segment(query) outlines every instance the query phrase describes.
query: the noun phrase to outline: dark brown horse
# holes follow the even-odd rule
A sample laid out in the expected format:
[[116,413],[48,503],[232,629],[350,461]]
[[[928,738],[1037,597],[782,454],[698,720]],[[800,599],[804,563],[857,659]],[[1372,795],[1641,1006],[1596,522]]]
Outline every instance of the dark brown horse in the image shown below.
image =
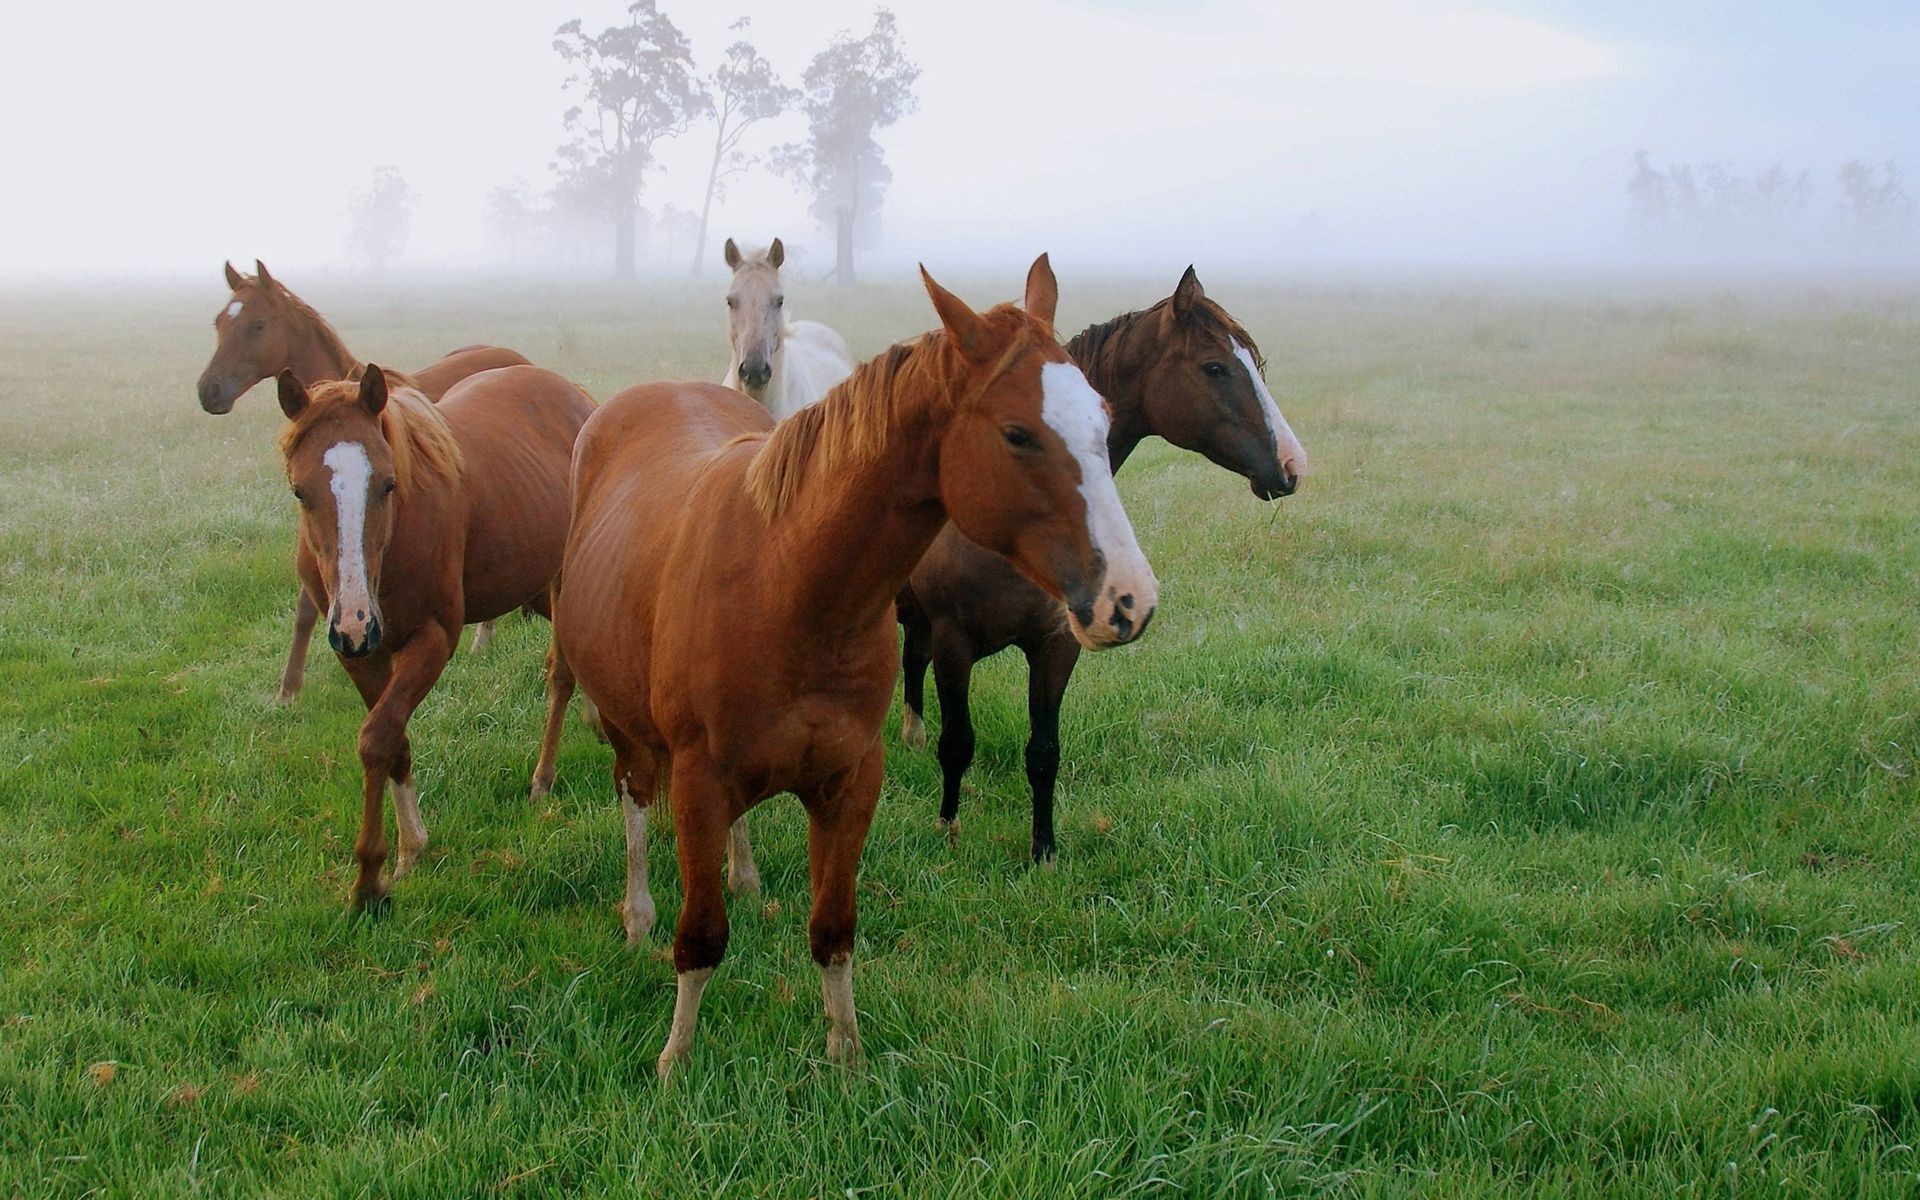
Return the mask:
[[926,277],[942,329],[866,363],[818,404],[779,423],[746,397],[715,384],[643,384],[608,401],[583,429],[574,458],[573,517],[556,613],[559,649],[599,711],[615,755],[615,787],[627,823],[629,879],[624,921],[631,941],[645,938],[655,918],[646,872],[646,813],[663,783],[670,791],[684,900],[673,945],[679,983],[672,1027],[658,1064],[663,1075],[689,1050],[703,989],[725,951],[730,930],[718,873],[732,824],[769,795],[794,791],[810,817],[811,951],[821,971],[832,1059],[852,1059],[859,1048],[850,979],[857,865],[882,782],[882,726],[899,660],[891,606],[911,570],[949,517],[975,539],[1010,558],[1067,608],[1072,633],[1094,649],[1137,637],[1153,612],[1157,590],[1106,469],[1106,408],[1054,339],[1055,280],[1043,256],[1029,273],[1025,310],[1004,304],[981,315]]
[[[1144,437],[1155,435],[1248,479],[1255,495],[1266,501],[1295,491],[1306,457],[1264,384],[1260,353],[1245,329],[1205,294],[1190,266],[1170,299],[1085,330],[1068,343],[1067,350],[1113,409],[1106,447],[1116,472]],[[916,568],[899,601],[899,619],[905,630],[903,739],[917,747],[925,746],[923,685],[926,667],[933,666],[942,720],[937,754],[944,775],[940,822],[950,835],[956,832],[961,781],[972,759],[975,740],[967,701],[973,663],[1013,645],[1028,659],[1030,734],[1024,756],[1032,794],[1032,857],[1042,862],[1055,852],[1053,808],[1059,757],[1058,724],[1062,699],[1080,653],[1058,604],[997,556],[948,525]]]
[[[412,775],[407,722],[443,671],[464,626],[523,607],[551,616],[550,594],[567,537],[567,477],[574,439],[594,407],[583,391],[555,373],[524,365],[483,372],[452,387],[437,407],[412,388],[389,389],[386,373],[369,364],[358,382],[331,381],[304,388],[290,369],[279,377],[280,404],[288,419],[280,443],[289,482],[300,507],[296,564],[303,591],[328,617],[328,639],[370,710],[357,741],[363,772],[363,806],[354,901],[362,910],[384,899],[389,886],[379,877],[387,852],[383,796],[391,780],[399,845],[394,880],[411,870],[427,842]],[[549,656],[549,714],[532,790],[537,797],[551,784],[561,721],[572,684],[556,648]]]
[[[237,398],[259,382],[289,369],[306,384],[353,378],[361,366],[326,320],[272,276],[258,259],[255,276],[247,277],[225,263],[225,278],[233,294],[214,320],[218,344],[197,385],[199,399],[204,411],[218,415],[230,412]],[[456,350],[406,378],[410,384],[436,403],[456,382],[481,371],[529,362],[517,352],[499,347],[474,346]],[[297,600],[293,640],[277,697],[282,704],[292,701],[302,685],[310,637],[318,616],[301,592]],[[474,639],[473,650],[478,652],[492,628],[484,624]]]

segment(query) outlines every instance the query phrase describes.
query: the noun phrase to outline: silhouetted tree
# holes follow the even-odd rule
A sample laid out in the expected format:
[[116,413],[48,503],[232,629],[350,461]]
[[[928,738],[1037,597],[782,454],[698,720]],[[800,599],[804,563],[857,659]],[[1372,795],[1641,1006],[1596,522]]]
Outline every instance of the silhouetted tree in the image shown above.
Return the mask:
[[782,84],[773,68],[745,36],[751,21],[743,16],[729,28],[743,35],[727,48],[725,60],[699,86],[701,107],[714,123],[714,148],[695,241],[692,271],[697,277],[702,268],[712,203],[723,194],[727,180],[745,170],[754,158],[739,147],[747,128],[778,115],[798,100],[799,92]]
[[634,0],[627,6],[628,22],[587,36],[578,18],[559,27],[553,46],[572,69],[564,85],[581,93],[584,102],[566,111],[563,120],[573,139],[560,147],[555,165],[570,202],[584,202],[601,208],[615,226],[615,277],[630,278],[635,274],[636,217],[646,171],[653,165],[655,143],[683,132],[698,107],[689,42],[651,0]]
[[354,193],[349,202],[350,246],[365,259],[373,270],[381,271],[403,251],[410,232],[411,218],[419,200],[397,169],[389,165],[381,165],[374,168],[368,189]]
[[1842,166],[1837,177],[1842,189],[1841,208],[1858,238],[1866,243],[1883,243],[1893,240],[1903,233],[1914,212],[1914,202],[1905,191],[1897,164],[1889,160],[1878,168],[1853,159]]
[[916,108],[911,89],[920,69],[906,59],[899,43],[896,21],[890,10],[879,8],[871,32],[858,39],[843,31],[812,60],[803,78],[803,108],[809,119],[808,141],[782,147],[775,155],[776,166],[814,196],[811,210],[817,219],[834,227],[836,244],[835,278],[844,286],[855,282],[854,253],[855,237],[872,227],[892,176],[874,135]]
[[483,219],[489,234],[496,240],[509,246],[510,262],[516,263],[521,242],[537,229],[541,215],[540,206],[525,177],[516,176],[511,183],[494,188],[488,195],[483,208]]

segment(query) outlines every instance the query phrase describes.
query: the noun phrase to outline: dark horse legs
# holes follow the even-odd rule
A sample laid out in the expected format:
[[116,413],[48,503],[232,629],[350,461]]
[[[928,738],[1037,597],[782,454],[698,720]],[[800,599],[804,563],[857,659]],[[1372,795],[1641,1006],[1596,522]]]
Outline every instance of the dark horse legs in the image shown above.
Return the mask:
[[943,626],[934,630],[932,637],[932,657],[936,689],[941,708],[941,725],[937,753],[943,776],[943,792],[939,823],[951,836],[955,835],[961,782],[973,758],[975,742],[969,707],[970,673],[975,660],[972,646],[964,635],[950,626]]
[[1036,643],[1021,646],[1029,665],[1029,699],[1030,737],[1025,750],[1025,763],[1032,794],[1032,830],[1031,855],[1034,862],[1050,861],[1055,854],[1053,813],[1055,786],[1059,761],[1059,713],[1063,697],[1081,650],[1071,635],[1060,631]]

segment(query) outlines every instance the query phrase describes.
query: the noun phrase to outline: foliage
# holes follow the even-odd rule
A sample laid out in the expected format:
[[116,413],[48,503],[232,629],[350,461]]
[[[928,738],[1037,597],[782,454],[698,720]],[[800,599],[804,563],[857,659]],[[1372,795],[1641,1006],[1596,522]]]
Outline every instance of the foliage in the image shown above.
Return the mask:
[[568,109],[562,117],[571,138],[559,148],[555,167],[562,178],[558,189],[567,205],[597,208],[613,221],[616,232],[616,274],[633,275],[633,221],[647,171],[653,164],[655,143],[683,132],[697,111],[699,100],[690,45],[684,35],[657,7],[655,0],[635,0],[627,6],[628,22],[589,36],[578,18],[557,28],[553,46],[571,69],[564,86],[577,92],[583,102]]
[[695,240],[693,270],[698,275],[703,259],[712,202],[724,196],[727,181],[745,171],[755,158],[741,147],[744,135],[754,124],[777,117],[796,102],[800,93],[782,83],[772,65],[746,37],[751,21],[743,16],[729,27],[741,35],[727,49],[725,58],[700,85],[700,102],[714,125],[714,148]]
[[537,231],[544,215],[541,203],[524,177],[518,175],[508,184],[494,188],[487,196],[483,210],[483,219],[490,237],[508,246],[512,259],[517,260],[521,244]]
[[807,141],[783,146],[774,156],[776,167],[812,196],[811,212],[824,224],[836,230],[842,283],[850,283],[852,242],[871,233],[892,176],[875,134],[912,112],[917,105],[911,89],[921,70],[907,59],[899,41],[897,21],[889,9],[877,9],[873,29],[860,39],[842,31],[810,63],[804,75],[802,109],[810,122]]
[[397,168],[388,165],[374,167],[369,187],[353,194],[349,202],[349,241],[352,248],[375,270],[383,270],[402,253],[410,233],[412,216],[418,205],[418,198]]
[[1914,201],[1905,191],[1897,164],[1889,160],[1878,168],[1852,159],[1840,169],[1838,177],[1842,190],[1843,212],[1861,241],[1885,243],[1907,232],[1914,214]]

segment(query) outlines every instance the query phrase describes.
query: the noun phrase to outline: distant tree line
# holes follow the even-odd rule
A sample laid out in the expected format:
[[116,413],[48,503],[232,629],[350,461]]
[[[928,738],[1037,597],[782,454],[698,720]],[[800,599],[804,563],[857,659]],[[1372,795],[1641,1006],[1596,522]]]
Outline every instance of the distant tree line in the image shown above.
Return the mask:
[[[1720,244],[1746,244],[1757,238],[1806,243],[1822,233],[1814,217],[1815,185],[1811,170],[1791,170],[1777,163],[1748,174],[1723,159],[1656,166],[1648,152],[1639,151],[1626,186],[1630,218],[1641,235],[1651,242],[1709,250]],[[1852,159],[1840,167],[1826,229],[1865,249],[1890,249],[1904,245],[1913,233],[1915,205],[1905,188],[1898,164],[1891,161],[1876,165]]]

